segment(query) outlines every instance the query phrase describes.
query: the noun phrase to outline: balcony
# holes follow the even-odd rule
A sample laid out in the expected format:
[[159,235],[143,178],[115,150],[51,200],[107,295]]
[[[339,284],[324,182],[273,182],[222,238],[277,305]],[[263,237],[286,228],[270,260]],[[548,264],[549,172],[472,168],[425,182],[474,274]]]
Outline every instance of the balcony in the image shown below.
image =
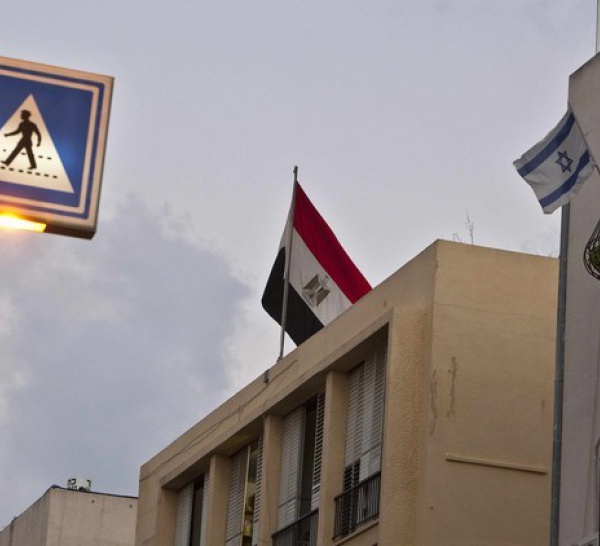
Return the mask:
[[290,525],[278,531],[272,535],[273,542],[273,546],[316,546],[317,542],[318,509],[309,513]]
[[335,498],[335,508],[334,539],[345,536],[355,531],[357,527],[372,520],[377,518],[379,514],[380,490],[381,473],[377,473],[364,480],[345,492]]

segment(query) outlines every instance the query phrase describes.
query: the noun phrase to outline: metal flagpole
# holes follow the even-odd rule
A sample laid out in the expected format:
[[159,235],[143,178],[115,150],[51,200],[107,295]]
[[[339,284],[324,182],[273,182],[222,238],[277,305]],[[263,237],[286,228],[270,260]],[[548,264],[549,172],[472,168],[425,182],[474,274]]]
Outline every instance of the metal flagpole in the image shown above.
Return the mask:
[[566,311],[567,265],[570,216],[570,204],[562,206],[559,266],[559,276],[556,345],[556,367],[555,374],[554,407],[553,451],[552,464],[552,492],[551,515],[551,533],[550,542],[551,546],[558,546],[559,510],[561,470],[562,440],[563,398],[564,368],[565,345],[564,341],[565,333]]
[[286,260],[284,278],[284,287],[282,307],[282,314],[280,340],[280,351],[278,359],[280,361],[283,357],[284,347],[285,331],[287,316],[288,303],[289,285],[289,278],[292,253],[292,245],[293,223],[295,211],[296,191],[297,183],[298,167],[294,166],[294,183],[290,213],[290,218],[288,222],[288,229],[286,245]]

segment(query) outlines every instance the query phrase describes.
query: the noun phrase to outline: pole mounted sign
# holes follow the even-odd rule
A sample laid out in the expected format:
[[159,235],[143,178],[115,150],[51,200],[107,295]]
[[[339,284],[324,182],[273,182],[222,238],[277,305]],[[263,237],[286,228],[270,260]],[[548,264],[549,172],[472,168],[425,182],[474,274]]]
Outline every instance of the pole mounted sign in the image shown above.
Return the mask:
[[46,232],[91,239],[96,231],[102,174],[113,82],[111,77],[9,59],[0,57],[0,215],[11,215],[47,225]]

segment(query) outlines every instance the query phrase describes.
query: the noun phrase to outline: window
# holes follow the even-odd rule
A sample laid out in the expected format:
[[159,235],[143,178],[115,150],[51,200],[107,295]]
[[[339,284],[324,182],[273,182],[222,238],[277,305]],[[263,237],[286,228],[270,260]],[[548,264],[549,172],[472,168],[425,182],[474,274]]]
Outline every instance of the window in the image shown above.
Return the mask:
[[204,535],[206,527],[205,521],[206,511],[203,509],[206,503],[206,498],[208,487],[208,474],[205,474],[202,478],[187,485],[178,492],[175,531],[174,546],[205,546],[205,540]]
[[273,546],[296,544],[311,545],[316,544],[316,532],[318,516],[323,435],[324,407],[324,393],[320,393],[306,404],[294,410],[284,417],[283,422],[281,473],[278,510],[278,532],[273,535]]
[[243,449],[231,457],[231,468],[227,515],[226,538],[226,546],[251,546],[256,544],[256,523],[258,519],[260,492],[262,446],[262,436],[260,440]]
[[204,480],[196,483],[194,489],[191,525],[191,539],[190,546],[204,546],[203,534],[202,534],[205,527],[203,524],[206,511],[203,509],[205,492],[207,484],[205,484]]
[[385,366],[386,352],[383,347],[351,371],[349,379],[350,383],[348,407],[344,483],[344,491],[370,476],[380,471],[383,414]]
[[278,516],[278,528],[285,527],[318,507],[320,483],[320,474],[323,436],[324,393],[321,393],[307,404],[294,410],[284,417],[283,424],[282,458]]
[[343,536],[353,531],[359,525],[377,517],[379,513],[379,501],[382,433],[386,350],[382,347],[349,373],[349,390],[343,492],[336,500],[335,537]]

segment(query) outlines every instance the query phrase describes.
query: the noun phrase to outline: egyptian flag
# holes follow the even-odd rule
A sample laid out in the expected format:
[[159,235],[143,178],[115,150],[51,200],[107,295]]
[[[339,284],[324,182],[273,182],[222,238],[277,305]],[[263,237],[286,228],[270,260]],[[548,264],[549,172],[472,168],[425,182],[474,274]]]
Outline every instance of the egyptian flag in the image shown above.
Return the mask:
[[286,270],[289,270],[289,287],[285,329],[294,342],[298,345],[329,323],[364,295],[372,289],[370,285],[348,256],[327,224],[307,197],[300,185],[296,182],[290,211],[276,260],[267,283],[262,299],[262,305],[272,318],[281,324]]

